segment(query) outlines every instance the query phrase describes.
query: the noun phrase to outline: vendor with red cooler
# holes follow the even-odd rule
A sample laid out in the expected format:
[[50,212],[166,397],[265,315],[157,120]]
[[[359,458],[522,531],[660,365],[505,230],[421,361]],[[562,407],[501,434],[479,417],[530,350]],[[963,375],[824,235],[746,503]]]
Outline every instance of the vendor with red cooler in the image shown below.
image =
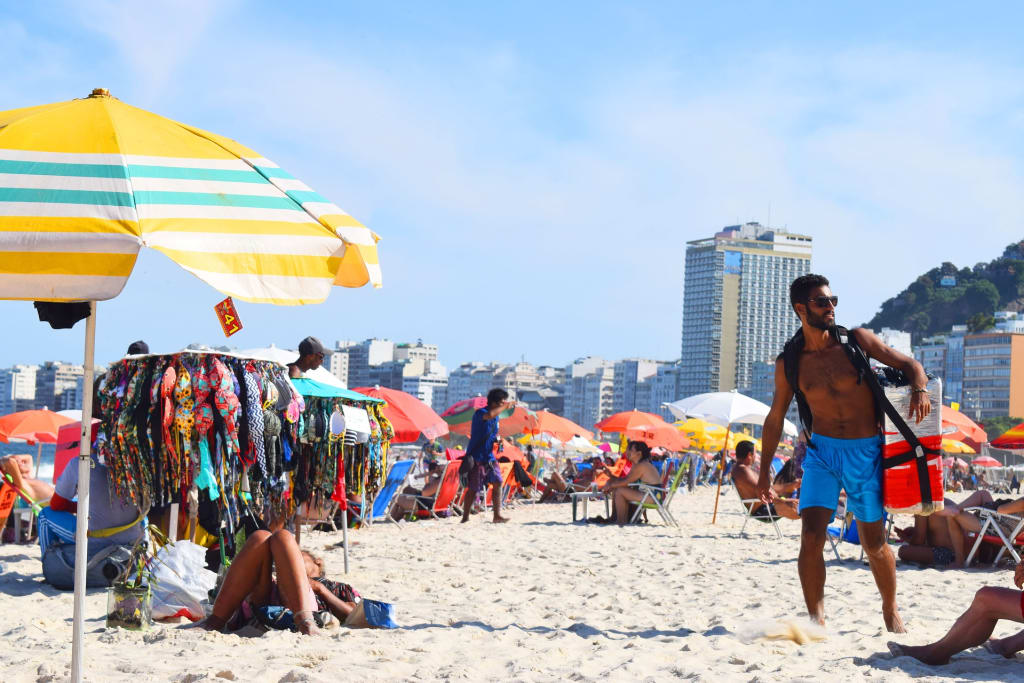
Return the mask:
[[877,384],[867,359],[872,358],[903,373],[910,383],[909,417],[919,423],[931,410],[926,387],[928,379],[920,363],[888,346],[871,331],[861,328],[849,331],[836,326],[835,312],[838,301],[824,276],[809,274],[792,281],[789,300],[802,325],[776,361],[774,399],[762,433],[762,461],[758,485],[763,502],[771,503],[775,497],[771,487],[770,470],[789,405],[795,395],[803,424],[811,435],[804,460],[799,506],[802,528],[798,570],[810,619],[824,625],[824,595],[825,569],[823,553],[828,524],[833,518],[841,489],[847,492],[847,507],[857,520],[859,536],[882,598],[882,615],[889,632],[905,632],[896,601],[895,560],[884,538],[882,420],[882,404],[876,397]]

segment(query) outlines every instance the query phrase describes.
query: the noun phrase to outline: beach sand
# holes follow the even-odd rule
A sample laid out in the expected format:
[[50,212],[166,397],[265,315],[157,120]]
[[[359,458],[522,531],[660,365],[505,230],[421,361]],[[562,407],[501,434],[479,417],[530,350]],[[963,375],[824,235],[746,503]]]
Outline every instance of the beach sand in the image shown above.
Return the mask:
[[[678,495],[672,506],[682,529],[667,528],[652,514],[652,524],[626,528],[572,523],[569,504],[518,505],[508,525],[492,525],[482,513],[465,526],[449,520],[398,525],[383,524],[350,533],[352,571],[345,579],[365,596],[395,603],[400,631],[336,629],[319,638],[274,631],[256,639],[157,625],[147,634],[105,629],[105,591],[91,590],[86,601],[86,680],[207,681],[468,680],[846,680],[1024,680],[1024,667],[977,649],[958,655],[948,667],[930,667],[888,654],[877,593],[870,572],[854,546],[841,546],[845,562],[839,564],[829,555],[826,597],[829,622],[824,641],[804,643],[755,637],[777,629],[779,620],[805,618],[796,567],[798,523],[783,520],[784,540],[776,540],[770,526],[751,521],[746,539],[738,534],[743,521],[734,491],[725,490],[717,526],[710,525],[714,493],[706,488],[694,495]],[[2,612],[0,670],[4,682],[64,680],[70,670],[72,595],[43,585],[37,546],[0,545],[0,608]],[[911,633],[894,639],[917,645],[940,637],[983,584],[1011,586],[1012,571],[921,569],[904,565],[898,568],[900,606]],[[303,546],[324,553],[329,577],[343,578],[339,534],[306,533]],[[995,636],[1013,634],[1014,624],[1001,623]]]

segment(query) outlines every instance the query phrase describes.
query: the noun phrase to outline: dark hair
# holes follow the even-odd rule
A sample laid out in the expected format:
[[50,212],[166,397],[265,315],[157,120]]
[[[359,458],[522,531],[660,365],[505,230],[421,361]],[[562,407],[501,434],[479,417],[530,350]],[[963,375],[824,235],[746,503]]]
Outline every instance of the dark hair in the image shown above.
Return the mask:
[[651,451],[650,447],[646,442],[638,440],[633,440],[628,442],[627,449],[633,448],[641,453],[641,461],[650,459],[651,455]]
[[507,399],[509,395],[507,391],[501,388],[492,388],[487,395],[487,403],[490,408],[501,403]]
[[745,440],[738,443],[736,447],[736,456],[738,459],[746,457],[754,452],[754,443],[749,440]]
[[791,305],[795,310],[795,305],[798,303],[806,304],[808,302],[810,291],[818,287],[827,286],[830,284],[827,278],[818,274],[807,274],[798,277],[790,284],[790,297]]

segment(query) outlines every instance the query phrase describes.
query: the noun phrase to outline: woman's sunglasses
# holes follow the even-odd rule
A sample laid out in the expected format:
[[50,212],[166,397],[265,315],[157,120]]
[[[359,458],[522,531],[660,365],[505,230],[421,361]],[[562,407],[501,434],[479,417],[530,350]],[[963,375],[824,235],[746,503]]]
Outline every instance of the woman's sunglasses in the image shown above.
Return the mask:
[[838,296],[832,295],[834,296],[820,296],[809,299],[809,302],[816,304],[819,308],[826,308],[830,303],[832,307],[837,307],[839,299]]

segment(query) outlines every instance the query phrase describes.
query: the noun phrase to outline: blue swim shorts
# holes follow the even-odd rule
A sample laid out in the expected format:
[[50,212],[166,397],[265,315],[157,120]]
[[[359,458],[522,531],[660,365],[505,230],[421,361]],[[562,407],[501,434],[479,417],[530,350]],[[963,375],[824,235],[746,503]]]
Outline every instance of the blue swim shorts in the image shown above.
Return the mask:
[[799,511],[812,507],[823,507],[835,511],[841,489],[845,489],[847,496],[847,507],[857,520],[870,523],[881,520],[884,515],[882,493],[882,437],[873,437],[857,439],[841,439],[812,434],[803,463],[803,476],[799,499]]

